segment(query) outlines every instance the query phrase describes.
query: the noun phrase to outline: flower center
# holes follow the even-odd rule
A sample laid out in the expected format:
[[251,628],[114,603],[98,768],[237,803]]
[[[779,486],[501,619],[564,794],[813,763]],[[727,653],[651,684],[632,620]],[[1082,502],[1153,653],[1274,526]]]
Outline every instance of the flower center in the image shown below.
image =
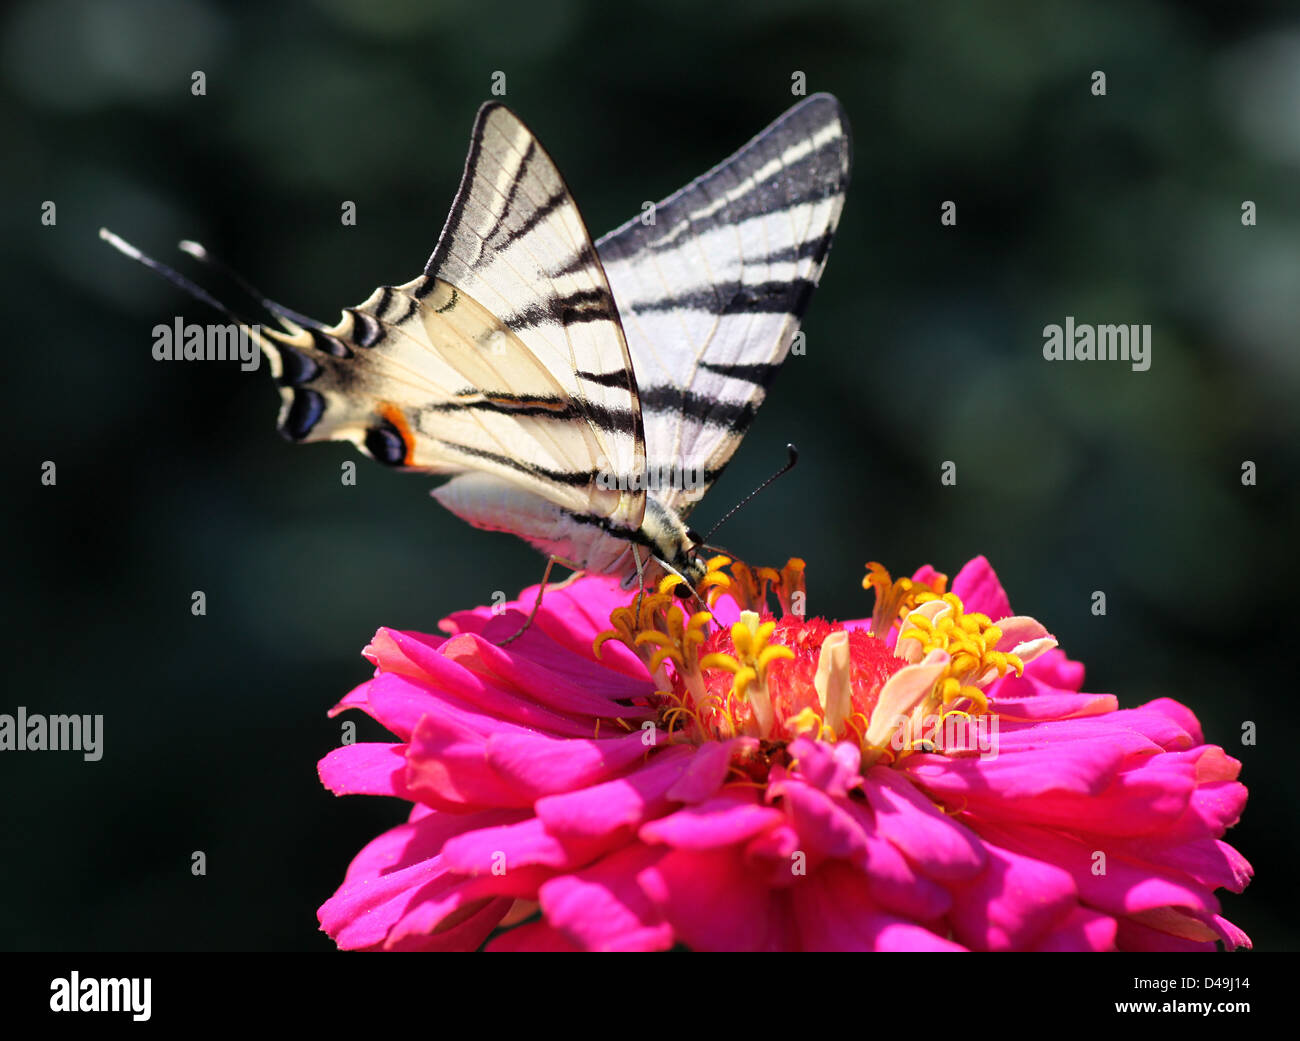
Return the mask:
[[[937,574],[928,582],[892,578],[882,566],[872,562],[863,585],[876,591],[871,630],[802,617],[806,592],[803,560],[793,559],[782,569],[754,568],[721,556],[708,561],[708,571],[697,587],[707,608],[688,614],[673,592],[682,580],[669,575],[654,592],[639,594],[632,605],[612,611],[611,628],[593,642],[596,655],[609,639],[621,641],[642,659],[655,682],[659,723],[675,743],[755,737],[765,756],[801,736],[828,743],[854,741],[864,768],[920,752],[962,754],[972,751],[968,741],[954,738],[954,723],[972,724],[989,712],[985,687],[1056,643],[1034,619],[1015,617],[996,625],[985,615],[966,611],[960,598],[946,590],[946,577]],[[741,607],[738,620],[729,626],[719,624],[714,614],[724,593]],[[776,597],[783,615],[777,618],[767,609],[770,596]]]
[[884,642],[862,630],[849,632],[818,617],[808,621],[790,617],[758,623],[758,614],[746,611],[734,626],[713,631],[701,646],[700,664],[706,701],[711,709],[702,719],[709,737],[748,735],[773,740],[790,740],[804,734],[834,740],[854,734],[860,739],[887,679],[907,663],[896,658]]

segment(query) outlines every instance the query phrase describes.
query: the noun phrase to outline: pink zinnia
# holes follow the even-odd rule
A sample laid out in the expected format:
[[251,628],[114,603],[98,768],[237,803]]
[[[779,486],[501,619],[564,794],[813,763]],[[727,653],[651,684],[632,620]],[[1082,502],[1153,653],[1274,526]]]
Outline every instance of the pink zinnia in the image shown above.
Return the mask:
[[[360,708],[397,735],[394,743],[342,746],[320,762],[321,779],[334,793],[394,796],[414,803],[409,820],[364,847],[319,915],[324,930],[346,949],[476,949],[503,925],[487,949],[912,950],[1203,950],[1250,945],[1246,935],[1221,916],[1215,889],[1243,890],[1252,868],[1222,837],[1247,801],[1237,761],[1204,740],[1193,712],[1169,698],[1121,711],[1113,695],[1081,693],[1083,670],[1033,618],[1015,616],[989,563],[977,557],[952,582],[928,568],[896,583],[876,564],[864,584],[877,591],[874,618],[845,624],[803,619],[803,563],[794,560],[779,572],[716,559],[705,581],[712,611],[694,613],[672,596],[673,578],[638,602],[611,580],[588,576],[548,591],[533,626],[505,648],[494,644],[518,628],[521,615],[480,608],[451,616],[446,637],[381,629],[364,652],[377,671],[334,709]],[[781,602],[783,618],[766,611],[769,592]],[[531,607],[535,587],[511,607]]]

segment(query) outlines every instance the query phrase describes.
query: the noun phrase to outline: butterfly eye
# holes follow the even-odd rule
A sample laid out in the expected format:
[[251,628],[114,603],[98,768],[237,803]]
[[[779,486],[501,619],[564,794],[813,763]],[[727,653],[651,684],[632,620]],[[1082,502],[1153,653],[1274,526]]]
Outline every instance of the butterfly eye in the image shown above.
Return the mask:
[[702,544],[704,540],[694,528],[686,528],[686,536],[694,546],[698,546]]
[[689,586],[683,582],[674,587],[674,595],[679,599],[684,601],[692,598],[695,595]]

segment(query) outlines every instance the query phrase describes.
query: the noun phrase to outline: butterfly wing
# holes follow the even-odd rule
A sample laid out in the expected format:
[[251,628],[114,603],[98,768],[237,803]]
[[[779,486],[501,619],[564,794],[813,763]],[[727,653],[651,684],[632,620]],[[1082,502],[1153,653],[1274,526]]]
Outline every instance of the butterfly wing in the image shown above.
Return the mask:
[[786,355],[823,269],[842,207],[852,156],[846,118],[836,98],[819,93],[793,107],[731,157],[655,206],[653,225],[634,218],[597,241],[596,246],[615,297],[640,388],[649,472],[651,476],[675,469],[686,478],[657,492],[659,499],[685,516],[718,476],[736,450]]
[[381,288],[333,327],[303,327],[287,321],[288,334],[267,331],[285,401],[279,427],[292,440],[349,439],[384,463],[432,473],[485,472],[503,478],[573,513],[604,519],[635,531],[644,513],[644,492],[607,478],[644,471],[644,438],[636,379],[608,284],[577,207],[549,156],[518,118],[499,104],[486,104],[478,113],[462,183],[442,234],[422,276],[403,286]]

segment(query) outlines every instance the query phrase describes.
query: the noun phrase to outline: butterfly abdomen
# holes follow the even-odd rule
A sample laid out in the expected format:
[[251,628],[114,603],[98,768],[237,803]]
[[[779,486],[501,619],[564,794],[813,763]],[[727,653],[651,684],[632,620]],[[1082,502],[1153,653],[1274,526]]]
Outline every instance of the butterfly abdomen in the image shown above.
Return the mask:
[[663,560],[694,583],[704,572],[695,561],[692,541],[681,518],[652,494],[648,496],[645,517],[639,529],[624,528],[606,516],[567,509],[509,481],[479,471],[456,475],[431,493],[443,507],[477,528],[511,533],[521,537],[543,553],[569,561],[587,571],[627,578],[638,573],[632,547],[636,549],[649,580],[664,574],[654,559]]

